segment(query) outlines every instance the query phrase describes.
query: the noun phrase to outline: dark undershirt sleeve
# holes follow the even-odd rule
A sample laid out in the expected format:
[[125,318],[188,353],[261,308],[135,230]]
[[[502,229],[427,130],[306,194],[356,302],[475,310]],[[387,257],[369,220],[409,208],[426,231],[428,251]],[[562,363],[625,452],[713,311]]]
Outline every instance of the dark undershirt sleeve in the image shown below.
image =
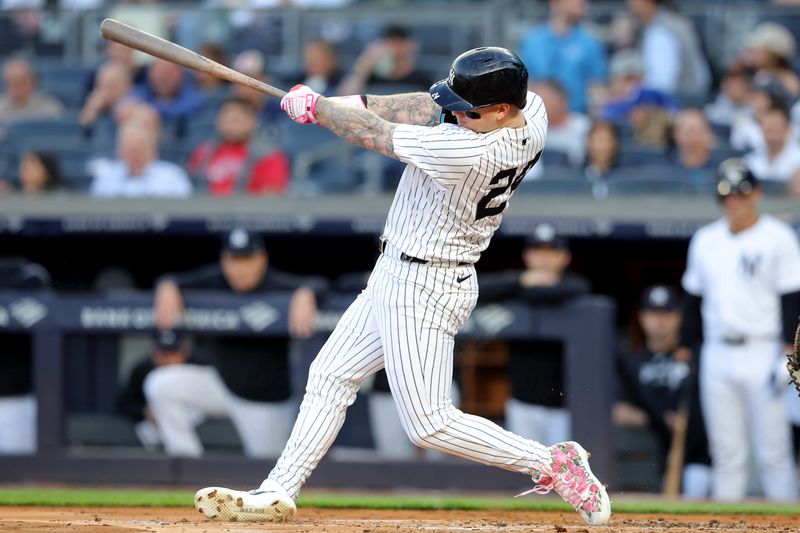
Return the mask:
[[798,321],[800,321],[800,291],[781,295],[782,328],[784,344],[793,344]]

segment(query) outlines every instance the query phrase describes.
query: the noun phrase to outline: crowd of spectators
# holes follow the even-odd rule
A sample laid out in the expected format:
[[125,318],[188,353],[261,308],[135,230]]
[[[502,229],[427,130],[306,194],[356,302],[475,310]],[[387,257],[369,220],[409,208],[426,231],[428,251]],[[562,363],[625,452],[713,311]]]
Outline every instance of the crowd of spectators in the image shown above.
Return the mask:
[[[708,170],[731,154],[744,155],[770,193],[797,196],[800,192],[800,80],[792,67],[797,59],[796,37],[787,26],[767,20],[751,28],[732,62],[722,64],[706,52],[708,37],[670,2],[659,0],[622,1],[605,27],[590,19],[590,0],[549,0],[547,19],[533,24],[512,44],[530,70],[531,89],[542,95],[550,118],[546,157],[532,170],[520,192],[539,190],[536,182],[591,181],[594,197],[630,192],[705,194],[714,178]],[[0,132],[16,135],[15,123],[38,122],[42,135],[28,134],[40,140],[12,138],[0,152],[3,164],[1,192],[32,192],[32,186],[22,184],[21,163],[29,151],[45,151],[52,155],[61,184],[46,190],[82,191],[105,196],[189,196],[195,194],[279,194],[332,190],[321,168],[298,173],[317,185],[309,188],[297,182],[296,159],[307,151],[318,154],[311,161],[324,160],[337,150],[317,150],[322,144],[339,142],[332,136],[316,135],[302,143],[285,127],[276,100],[248,87],[229,84],[203,73],[188,72],[166,61],[148,61],[122,45],[108,42],[103,63],[75,70],[75,76],[85,76],[78,104],[51,85],[51,93],[39,87],[35,57],[8,56],[3,67],[4,92],[0,98]],[[411,27],[389,25],[364,46],[351,65],[345,65],[337,54],[343,43],[315,38],[304,44],[302,68],[295,72],[277,72],[258,49],[248,49],[232,54],[221,41],[198,43],[199,52],[264,82],[288,86],[304,82],[325,95],[422,91],[443,74],[422,68],[419,58],[428,43]],[[122,123],[133,116],[155,112],[161,121],[155,154],[132,169],[122,155],[122,132],[135,137]],[[337,190],[371,190],[358,156],[350,166],[336,171],[353,174],[338,181]],[[223,131],[230,114],[250,115],[255,111],[255,123],[240,132]],[[53,122],[77,124],[81,134],[60,140],[45,132]],[[616,154],[599,163],[591,145],[613,135]],[[151,175],[166,172],[178,186],[152,188],[141,184]],[[398,166],[384,161],[382,187],[389,190],[397,178]],[[103,163],[118,158],[116,168]],[[174,30],[183,35],[183,22]],[[108,173],[117,184],[110,188]]]

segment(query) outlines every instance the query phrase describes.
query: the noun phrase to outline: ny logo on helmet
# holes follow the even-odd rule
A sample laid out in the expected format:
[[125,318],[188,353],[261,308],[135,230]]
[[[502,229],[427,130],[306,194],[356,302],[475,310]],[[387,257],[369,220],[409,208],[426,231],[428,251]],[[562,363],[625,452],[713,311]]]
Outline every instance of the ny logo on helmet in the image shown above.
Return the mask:
[[449,73],[448,80],[448,85],[452,86],[454,81],[455,74],[455,70],[452,68],[451,68]]

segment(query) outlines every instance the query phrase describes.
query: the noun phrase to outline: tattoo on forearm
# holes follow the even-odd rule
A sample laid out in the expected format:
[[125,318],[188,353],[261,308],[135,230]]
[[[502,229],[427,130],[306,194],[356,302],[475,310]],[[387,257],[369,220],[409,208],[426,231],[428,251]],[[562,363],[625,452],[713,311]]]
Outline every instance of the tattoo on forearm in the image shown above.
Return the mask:
[[382,118],[392,122],[417,125],[432,126],[438,124],[442,110],[440,106],[436,104],[428,93],[419,92],[395,95],[367,95],[368,109]]
[[338,136],[357,146],[382,153],[396,159],[392,138],[392,134],[397,125],[382,118],[369,110],[349,107],[321,98],[317,104],[316,113],[317,121]]

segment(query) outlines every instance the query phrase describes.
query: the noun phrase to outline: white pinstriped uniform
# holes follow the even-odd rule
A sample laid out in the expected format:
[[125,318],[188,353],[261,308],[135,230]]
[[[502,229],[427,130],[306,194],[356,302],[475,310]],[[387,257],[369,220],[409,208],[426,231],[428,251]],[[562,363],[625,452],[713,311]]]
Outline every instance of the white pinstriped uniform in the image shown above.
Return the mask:
[[[548,119],[540,98],[529,91],[525,110],[526,126],[515,129],[503,128],[483,135],[449,123],[433,127],[398,125],[393,136],[395,153],[406,165],[384,228],[385,247],[364,290],[346,312],[311,366],[308,385],[292,435],[269,477],[295,496],[334,440],[363,380],[385,366],[403,428],[415,444],[531,476],[539,463],[549,464],[551,454],[545,446],[512,434],[489,421],[457,410],[450,400],[454,336],[467,320],[479,296],[474,266],[498,226],[510,195],[536,160],[544,145]],[[427,264],[400,259],[404,255],[424,260]]]

